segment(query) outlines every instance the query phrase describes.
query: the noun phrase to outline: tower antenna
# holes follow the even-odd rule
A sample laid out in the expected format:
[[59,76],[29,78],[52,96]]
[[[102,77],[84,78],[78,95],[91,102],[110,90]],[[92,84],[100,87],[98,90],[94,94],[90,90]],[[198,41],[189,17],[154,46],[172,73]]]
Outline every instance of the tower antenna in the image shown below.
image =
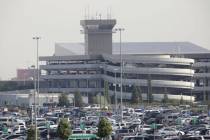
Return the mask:
[[85,21],[87,18],[86,12],[86,8],[85,6],[84,17]]
[[111,18],[112,15],[112,8],[110,6],[110,20],[112,17]]
[[101,14],[99,14],[99,18],[101,21]]
[[109,10],[107,6],[107,19],[109,19]]
[[88,7],[87,6],[88,10],[87,8],[88,11],[87,10],[88,14],[87,18],[90,19],[89,15],[90,17],[89,13],[90,14],[89,12],[89,4]]

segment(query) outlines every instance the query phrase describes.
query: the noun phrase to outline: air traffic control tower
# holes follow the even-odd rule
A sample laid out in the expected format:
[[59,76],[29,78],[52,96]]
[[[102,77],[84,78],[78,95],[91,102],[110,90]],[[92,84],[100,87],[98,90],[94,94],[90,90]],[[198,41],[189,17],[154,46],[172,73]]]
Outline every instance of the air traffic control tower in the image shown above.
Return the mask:
[[112,54],[112,39],[113,27],[115,26],[116,22],[116,20],[114,19],[95,19],[93,20],[82,20],[81,19],[80,24],[83,28],[83,30],[85,41],[85,54],[88,55],[108,54]]

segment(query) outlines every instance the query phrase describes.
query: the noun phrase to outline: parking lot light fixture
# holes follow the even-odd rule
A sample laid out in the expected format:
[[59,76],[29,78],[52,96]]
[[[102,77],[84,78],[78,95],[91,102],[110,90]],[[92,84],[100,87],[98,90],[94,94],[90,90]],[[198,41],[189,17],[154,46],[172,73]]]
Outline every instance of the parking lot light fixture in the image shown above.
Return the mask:
[[34,119],[35,117],[35,140],[37,140],[37,119],[36,121],[37,115],[37,103],[39,106],[39,41],[41,38],[42,37],[36,36],[31,39],[36,40],[36,47],[37,51],[36,56],[37,70],[37,79],[36,77],[37,81],[36,79],[37,82],[36,93],[38,97],[38,102],[36,102],[36,95],[35,97],[34,108],[35,112],[34,110],[35,115]]
[[[31,109],[32,113],[31,112],[32,115],[32,124],[31,122],[32,126],[34,124],[33,120],[34,121],[33,119],[35,118],[35,105],[36,97],[35,99],[36,95],[36,70],[35,65],[32,65],[31,68],[33,68],[33,77],[34,85],[34,89],[33,96],[32,96],[34,100],[33,99],[32,106],[32,111]],[[34,116],[33,117],[33,115],[34,115]]]
[[122,39],[121,35],[122,31],[126,30],[123,28],[116,28],[115,31],[119,31],[120,35],[120,102],[121,116],[121,121],[123,121],[123,114],[122,99],[122,65],[123,67],[122,60]]
[[114,71],[115,81],[114,85],[115,83],[114,87],[115,87],[114,91],[115,101],[115,112],[117,115],[117,94],[116,90],[117,84],[116,76],[118,69],[115,68]]

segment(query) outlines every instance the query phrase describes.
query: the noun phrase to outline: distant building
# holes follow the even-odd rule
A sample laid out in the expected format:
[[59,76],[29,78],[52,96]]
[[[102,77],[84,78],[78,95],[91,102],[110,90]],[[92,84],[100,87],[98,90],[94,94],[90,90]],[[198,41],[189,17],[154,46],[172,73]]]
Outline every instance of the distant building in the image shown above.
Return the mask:
[[36,78],[37,76],[37,69],[26,68],[28,69],[20,68],[22,69],[17,69],[17,71],[16,78],[13,78],[13,80],[20,81],[24,81],[33,80],[35,76]]
[[[190,98],[191,95],[196,96],[197,99],[210,99],[210,94],[209,75],[210,51],[194,44],[187,42],[130,42],[126,43],[122,42],[123,66],[123,94],[123,99],[130,99],[133,86],[139,86],[144,97],[147,98],[148,90],[150,87],[152,93],[156,98],[161,97],[166,92],[170,95],[178,95],[176,98],[186,95],[188,96],[187,100],[194,100],[194,98]],[[81,21],[85,36],[85,43],[56,43],[55,50],[55,54],[52,56],[48,56],[40,57],[40,61],[45,62],[45,64],[40,66],[41,70],[45,73],[41,75],[41,79],[46,82],[46,86],[41,89],[44,92],[56,92],[73,93],[79,90],[84,96],[95,95],[104,92],[104,85],[105,81],[108,82],[109,94],[111,96],[117,95],[117,98],[120,98],[120,66],[119,43],[112,43],[112,30],[117,21],[108,19],[106,20],[85,20]],[[201,83],[205,76],[205,84]],[[205,58],[205,67],[203,62]],[[202,72],[207,74],[198,74]],[[202,70],[204,66],[206,70]],[[115,84],[116,86],[116,93],[115,90]]]
[[[1,98],[0,99],[0,104],[1,106],[8,105],[23,106],[28,107],[34,104],[34,90],[17,90],[13,91],[1,91],[0,94]],[[60,93],[43,93],[39,94],[39,100],[37,99],[39,105],[42,106],[47,103],[56,103],[56,105],[59,101],[59,99]],[[73,101],[74,95],[70,94],[69,93],[68,98],[71,104]],[[84,97],[82,98],[84,103],[87,103],[88,101],[87,97]]]

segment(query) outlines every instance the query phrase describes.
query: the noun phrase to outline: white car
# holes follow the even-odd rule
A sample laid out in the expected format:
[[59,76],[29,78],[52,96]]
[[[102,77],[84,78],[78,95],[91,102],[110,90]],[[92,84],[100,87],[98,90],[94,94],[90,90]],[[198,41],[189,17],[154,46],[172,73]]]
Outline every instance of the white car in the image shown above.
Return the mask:
[[124,108],[122,112],[125,113],[133,114],[134,113],[134,109],[132,108],[125,108],[125,110]]
[[52,121],[48,121],[48,122],[50,125],[50,129],[57,129],[58,125],[56,124]]
[[116,124],[116,120],[111,118],[107,117],[107,120],[112,124]]
[[139,116],[143,116],[144,112],[143,114],[143,109],[134,109],[134,114],[138,115]]
[[47,128],[49,124],[49,128],[52,129],[57,129],[58,125],[56,124],[52,121],[48,121],[39,123],[38,124],[37,128],[40,129],[47,129]]
[[132,120],[131,124],[139,124],[139,126],[142,122],[141,119],[135,119],[133,120]]
[[141,125],[140,127],[140,131],[143,132],[145,132],[151,130],[151,126],[149,125]]
[[92,104],[94,105],[90,105],[83,108],[86,109],[99,110],[101,108],[102,108],[108,109],[108,106],[101,106],[100,108],[100,104]]
[[14,119],[14,124],[18,125],[23,126],[26,128],[26,125],[25,120],[18,119]]
[[26,132],[26,127],[19,125],[18,125],[14,127],[13,130],[13,134],[21,134]]
[[201,140],[209,140],[210,138],[210,136],[209,135],[205,135],[203,136],[190,136],[190,138],[193,138]]
[[113,130],[122,129],[124,127],[126,127],[126,123],[122,123],[124,122],[120,123],[117,123],[114,125],[112,127]]
[[159,134],[161,135],[170,136],[183,135],[184,135],[184,132],[174,129],[175,128],[165,127],[167,128],[163,128],[158,131]]

